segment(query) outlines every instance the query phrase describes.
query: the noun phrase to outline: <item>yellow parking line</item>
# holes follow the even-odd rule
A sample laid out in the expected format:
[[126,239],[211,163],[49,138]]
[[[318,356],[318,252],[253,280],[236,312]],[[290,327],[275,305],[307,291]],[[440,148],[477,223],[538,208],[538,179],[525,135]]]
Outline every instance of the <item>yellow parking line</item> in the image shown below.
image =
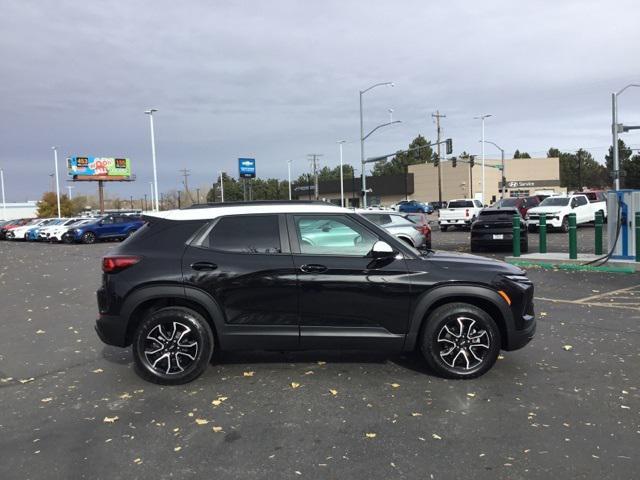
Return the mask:
[[599,293],[599,294],[586,297],[576,300],[578,302],[585,302],[596,299],[597,298],[614,295],[618,293],[620,293],[635,289],[640,287],[640,285],[635,285],[633,286],[624,288],[603,293]]
[[581,300],[573,300],[557,299],[541,297],[535,297],[535,300],[544,301],[555,303],[564,303],[578,305],[599,307],[608,308],[633,310],[640,311],[640,306],[634,306],[623,304],[606,303],[592,302],[585,302]]

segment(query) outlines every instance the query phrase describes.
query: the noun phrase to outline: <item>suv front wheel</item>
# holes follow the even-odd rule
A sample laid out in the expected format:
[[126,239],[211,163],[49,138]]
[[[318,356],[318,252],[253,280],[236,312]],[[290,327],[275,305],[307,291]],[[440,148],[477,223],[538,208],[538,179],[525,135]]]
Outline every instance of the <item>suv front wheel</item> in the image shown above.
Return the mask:
[[212,356],[214,348],[213,334],[207,321],[196,311],[183,307],[166,307],[150,313],[141,323],[136,330],[133,341],[133,353],[137,372],[145,379],[155,383],[167,385],[176,385],[190,382],[202,374],[206,368]]
[[495,322],[487,312],[473,305],[465,303],[451,303],[439,307],[432,312],[426,320],[426,325],[423,331],[420,347],[427,363],[435,373],[443,377],[455,379],[472,378],[480,376],[489,370],[495,362],[499,354],[501,342],[500,333]]

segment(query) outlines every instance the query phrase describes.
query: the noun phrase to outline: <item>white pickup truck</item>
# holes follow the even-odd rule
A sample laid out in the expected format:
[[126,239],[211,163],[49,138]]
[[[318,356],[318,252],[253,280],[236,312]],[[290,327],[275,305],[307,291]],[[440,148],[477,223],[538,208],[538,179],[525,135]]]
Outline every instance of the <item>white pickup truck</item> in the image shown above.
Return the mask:
[[[564,232],[568,232],[569,226],[569,213],[576,213],[576,223],[579,224],[593,222],[595,218],[595,211],[594,204],[591,204],[585,194],[575,194],[567,196],[556,196],[545,198],[538,206],[528,210],[526,219],[530,231],[535,231],[539,226],[540,213],[545,213],[547,226],[560,229]],[[596,208],[600,210],[601,206]]]
[[470,199],[455,199],[448,202],[447,207],[439,209],[439,219],[438,221],[441,231],[446,232],[449,226],[455,226],[470,227],[473,222],[475,221],[483,207],[482,203],[478,200]]

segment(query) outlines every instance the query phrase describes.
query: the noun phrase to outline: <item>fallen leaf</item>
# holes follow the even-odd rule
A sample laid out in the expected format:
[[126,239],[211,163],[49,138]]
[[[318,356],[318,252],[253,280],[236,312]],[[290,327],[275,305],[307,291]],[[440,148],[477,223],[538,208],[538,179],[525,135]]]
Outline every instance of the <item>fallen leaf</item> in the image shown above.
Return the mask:
[[338,392],[337,390],[333,389],[329,389],[330,393],[334,396],[336,396]]
[[414,412],[410,414],[414,417],[417,417],[422,416],[422,413],[416,412]]
[[41,399],[41,402],[46,403],[50,402],[54,399],[52,397],[49,397]]
[[565,345],[562,347],[565,351],[569,351],[573,349],[573,346],[569,345]]
[[366,438],[374,438],[378,435],[375,433],[367,433],[365,434]]
[[205,425],[209,423],[209,421],[205,419],[197,418],[195,421],[197,425]]
[[255,372],[253,371],[246,371],[248,372],[243,372],[243,376],[246,377],[253,377]]
[[218,406],[223,402],[229,398],[227,397],[221,396],[214,400],[213,399],[212,404],[216,406]]
[[119,396],[119,398],[124,400],[127,399],[131,398],[131,395],[128,393],[127,392],[123,393],[123,394]]
[[317,364],[320,365],[325,365],[326,363],[326,361],[318,361]]
[[174,449],[175,452],[179,452],[182,448],[181,446],[176,446]]
[[389,385],[391,385],[391,387],[395,388],[399,388],[400,386],[401,385],[397,383],[393,383]]
[[477,395],[474,393],[467,393],[467,396],[471,398],[473,398]]
[[435,433],[433,435],[432,433],[432,438],[436,439],[437,440],[441,440],[442,438],[442,437]]
[[292,381],[291,386],[293,389],[297,389],[300,385],[300,384],[296,382],[293,382]]
[[40,329],[35,332],[37,334],[42,334],[47,333],[44,330]]
[[96,369],[91,372],[97,374],[99,373],[103,373],[103,369],[99,368]]
[[212,429],[213,432],[217,433],[222,431],[222,427],[218,426],[213,426]]
[[141,458],[135,458],[133,462],[137,464],[141,464],[142,462]]
[[104,418],[103,422],[106,423],[114,423],[119,420],[119,416],[109,417],[108,416]]
[[25,384],[31,382],[35,380],[32,376],[31,378],[25,379],[20,379],[19,381],[20,383]]

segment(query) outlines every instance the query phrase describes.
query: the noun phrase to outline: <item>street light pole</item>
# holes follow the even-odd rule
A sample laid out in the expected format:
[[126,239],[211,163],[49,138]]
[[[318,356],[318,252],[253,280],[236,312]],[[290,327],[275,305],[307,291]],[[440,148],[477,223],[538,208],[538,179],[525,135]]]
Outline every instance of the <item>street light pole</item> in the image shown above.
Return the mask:
[[504,149],[503,149],[495,143],[491,141],[483,141],[483,144],[488,143],[493,145],[501,151],[501,198],[504,198],[505,194],[505,178],[506,180],[505,171],[505,159],[504,157],[505,153]]
[[[386,85],[393,87],[395,83],[391,82],[381,82],[371,86],[364,90],[359,91],[359,101],[360,123],[360,135],[361,165],[362,169],[361,176],[362,180],[361,180],[363,203],[363,207],[366,208],[367,206],[366,175],[365,166],[364,143],[366,137],[364,136],[363,115],[363,103],[362,98],[363,94],[376,87]],[[388,123],[394,123],[393,121]]]
[[155,201],[154,186],[153,182],[149,182],[150,188],[150,196],[152,208],[152,211],[155,207]]
[[2,202],[3,214],[2,216],[3,220],[7,220],[6,215],[6,202],[5,198],[4,177],[4,173],[2,168],[0,168],[0,181],[2,197]]
[[58,218],[61,218],[61,211],[60,200],[59,185],[58,166],[58,162],[57,147],[53,146],[52,149],[54,153],[55,178],[56,187],[57,209]]
[[491,114],[483,114],[477,117],[474,117],[474,119],[481,119],[482,129],[482,201],[483,206],[485,203],[485,145],[485,119],[492,116]]
[[223,173],[221,170],[220,175],[220,184],[221,198],[221,202],[224,202],[224,180]]
[[159,211],[158,198],[158,190],[157,175],[156,158],[155,137],[154,132],[153,113],[159,111],[153,108],[143,112],[149,116],[150,122],[151,142],[152,152],[153,174],[153,188],[152,203],[155,196],[155,202],[154,207],[155,211]]
[[616,93],[612,93],[612,116],[613,158],[614,190],[620,190],[620,172],[619,159],[618,136],[619,131],[618,116],[618,103],[617,98],[627,89],[631,87],[640,87],[640,84],[633,83],[626,86]]
[[289,199],[291,202],[292,198],[292,194],[291,177],[291,165],[293,160],[289,160],[287,161],[288,173],[288,189]]
[[337,142],[339,144],[340,174],[340,203],[341,207],[345,207],[344,196],[344,190],[343,167],[343,144],[346,143],[346,140],[342,140]]
[[72,200],[72,190],[74,187],[70,185],[66,187],[68,189],[69,193],[69,200]]

